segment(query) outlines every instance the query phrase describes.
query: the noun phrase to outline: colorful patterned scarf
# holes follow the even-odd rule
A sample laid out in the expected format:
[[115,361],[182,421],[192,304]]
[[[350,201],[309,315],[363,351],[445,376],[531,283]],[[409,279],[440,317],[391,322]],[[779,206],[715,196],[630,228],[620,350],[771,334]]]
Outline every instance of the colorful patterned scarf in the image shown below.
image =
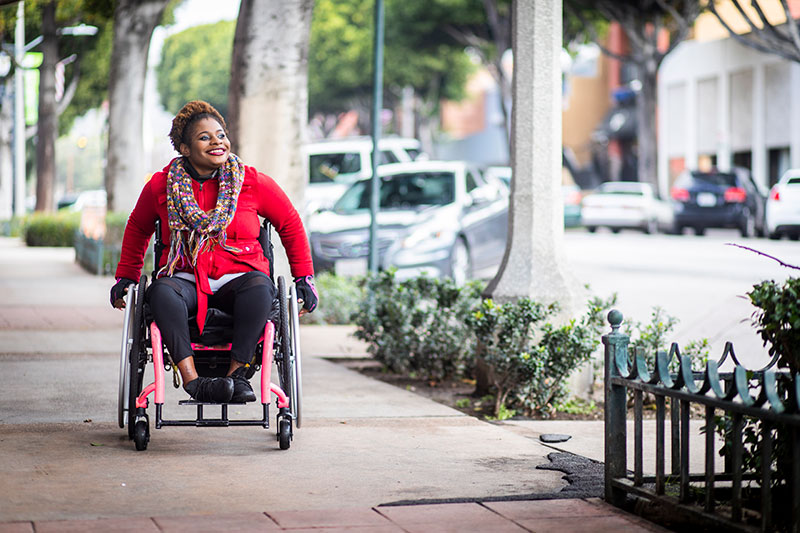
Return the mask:
[[234,217],[239,194],[244,180],[244,166],[239,158],[231,153],[227,161],[219,170],[219,191],[216,205],[213,210],[206,212],[199,207],[192,188],[192,179],[185,167],[184,158],[175,158],[170,167],[167,180],[167,207],[170,232],[170,248],[167,263],[158,273],[172,275],[176,268],[183,268],[190,265],[195,267],[199,253],[211,250],[216,245],[233,252],[240,251],[234,247],[226,245],[226,229]]

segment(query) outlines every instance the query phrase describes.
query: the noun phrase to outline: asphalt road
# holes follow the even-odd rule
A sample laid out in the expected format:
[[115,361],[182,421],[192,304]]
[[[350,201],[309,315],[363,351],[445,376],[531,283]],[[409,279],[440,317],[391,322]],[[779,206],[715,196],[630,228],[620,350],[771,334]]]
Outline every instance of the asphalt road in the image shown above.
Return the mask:
[[588,284],[592,293],[602,296],[618,295],[618,308],[627,318],[648,323],[654,307],[659,306],[680,321],[669,339],[682,345],[691,340],[707,338],[712,346],[711,355],[716,359],[722,355],[726,341],[732,341],[738,358],[751,368],[760,368],[770,358],[750,321],[754,308],[745,295],[757,283],[766,279],[782,280],[788,277],[800,275],[799,271],[780,266],[778,262],[750,251],[728,245],[732,243],[752,248],[775,257],[786,263],[800,266],[800,243],[788,240],[774,241],[762,238],[743,239],[736,231],[709,230],[705,236],[683,235],[647,235],[632,231],[615,234],[599,231],[593,234],[578,230],[567,232],[565,238],[567,265],[579,282]]

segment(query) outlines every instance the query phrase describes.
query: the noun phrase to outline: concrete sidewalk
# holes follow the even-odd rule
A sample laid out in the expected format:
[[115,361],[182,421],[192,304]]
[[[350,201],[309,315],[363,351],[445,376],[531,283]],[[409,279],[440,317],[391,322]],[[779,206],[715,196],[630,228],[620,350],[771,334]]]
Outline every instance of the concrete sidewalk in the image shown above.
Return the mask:
[[[563,497],[564,473],[536,468],[549,465],[550,448],[537,441],[549,422],[525,427],[484,422],[396,387],[370,379],[327,360],[331,357],[364,355],[365,347],[350,336],[350,327],[302,327],[304,423],[288,451],[279,451],[274,431],[255,428],[152,428],[149,450],[137,453],[116,420],[119,355],[122,315],[107,304],[112,278],[87,275],[76,265],[72,249],[26,248],[14,239],[0,239],[0,431],[0,531],[162,530],[301,530],[324,527],[326,531],[509,531],[586,530],[590,518],[593,530],[656,530],[637,519],[594,500],[535,500],[544,497]],[[168,388],[164,414],[181,416],[177,401],[186,397],[182,390]],[[231,408],[231,417],[259,417],[258,403]],[[602,428],[593,432],[575,440],[602,451]],[[407,505],[432,502],[462,502],[431,505]]]

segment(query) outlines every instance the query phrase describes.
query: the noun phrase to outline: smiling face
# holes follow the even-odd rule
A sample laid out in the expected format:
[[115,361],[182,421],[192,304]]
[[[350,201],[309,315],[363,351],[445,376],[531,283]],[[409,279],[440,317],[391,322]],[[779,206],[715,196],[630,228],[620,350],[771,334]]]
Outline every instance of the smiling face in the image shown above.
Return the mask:
[[227,161],[230,151],[230,142],[221,124],[213,118],[201,118],[191,125],[189,133],[186,137],[188,144],[182,143],[180,147],[181,154],[187,158],[200,175],[208,175],[220,167]]

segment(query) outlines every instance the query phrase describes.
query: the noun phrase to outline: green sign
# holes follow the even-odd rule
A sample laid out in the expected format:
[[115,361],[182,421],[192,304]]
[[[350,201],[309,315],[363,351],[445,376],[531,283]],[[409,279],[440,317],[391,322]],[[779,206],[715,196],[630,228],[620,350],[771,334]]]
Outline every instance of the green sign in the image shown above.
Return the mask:
[[25,68],[23,79],[24,87],[24,112],[26,125],[32,125],[37,123],[38,119],[38,105],[39,83],[40,74],[38,68],[42,63],[44,55],[40,52],[27,52],[23,60],[23,65]]

